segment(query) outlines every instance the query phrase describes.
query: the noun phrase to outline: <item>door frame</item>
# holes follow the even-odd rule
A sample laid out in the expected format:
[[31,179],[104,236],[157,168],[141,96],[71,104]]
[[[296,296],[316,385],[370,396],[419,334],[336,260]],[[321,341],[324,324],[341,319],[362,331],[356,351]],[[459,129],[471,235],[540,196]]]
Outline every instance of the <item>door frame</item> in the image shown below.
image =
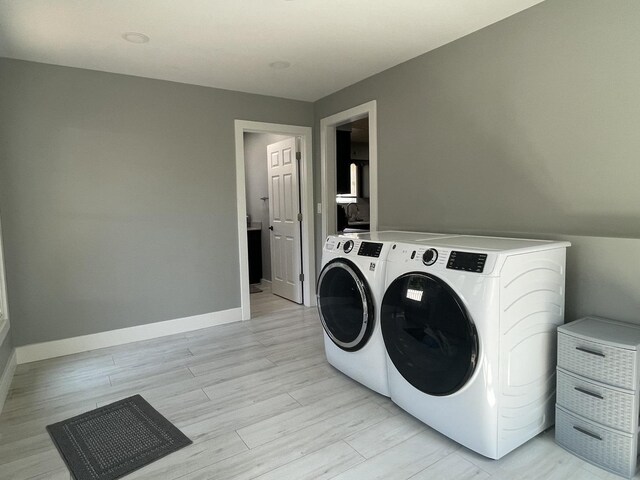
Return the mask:
[[302,270],[304,274],[303,289],[303,297],[304,305],[310,307],[316,305],[314,230],[313,199],[312,135],[312,127],[308,127],[241,120],[235,120],[236,181],[240,283],[242,320],[251,319],[250,304],[248,253],[248,245],[246,231],[246,194],[245,169],[244,133],[270,133],[300,137],[300,151],[302,157],[300,163],[300,180],[299,184],[301,201],[301,211],[303,216],[302,227]]
[[321,181],[322,203],[322,239],[325,240],[328,234],[335,233],[335,227],[329,227],[336,224],[336,209],[328,207],[333,206],[336,195],[336,126],[348,123],[367,117],[369,121],[369,172],[370,196],[369,200],[370,212],[370,231],[377,231],[378,225],[378,177],[377,173],[378,161],[377,134],[377,104],[375,99],[366,103],[321,119],[320,124],[321,146]]
[[[0,313],[0,346],[2,345],[7,335],[10,328],[9,314],[9,310],[7,297],[5,268],[4,255],[2,229],[2,223],[0,218],[0,303],[2,306],[2,313]],[[0,406],[3,400],[0,397]]]

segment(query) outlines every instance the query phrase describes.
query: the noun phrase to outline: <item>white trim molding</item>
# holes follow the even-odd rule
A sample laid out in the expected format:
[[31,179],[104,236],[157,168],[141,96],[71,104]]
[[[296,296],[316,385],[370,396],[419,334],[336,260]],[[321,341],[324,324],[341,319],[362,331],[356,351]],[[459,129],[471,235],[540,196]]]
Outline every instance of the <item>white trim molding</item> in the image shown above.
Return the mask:
[[321,181],[322,203],[322,243],[328,234],[335,233],[336,217],[335,207],[336,187],[336,127],[340,125],[368,117],[369,121],[369,166],[370,198],[369,202],[370,212],[370,231],[376,231],[378,227],[378,159],[377,136],[377,101],[373,100],[366,103],[324,118],[320,122],[321,148]]
[[[0,222],[0,333],[6,335],[10,325],[9,320],[9,314],[6,285],[6,280],[3,249],[2,232],[1,219]],[[5,338],[0,334],[0,345]]]
[[245,175],[244,132],[281,134],[299,137],[301,142],[300,148],[302,156],[300,174],[301,209],[303,217],[302,226],[302,266],[305,279],[303,283],[303,300],[305,306],[312,306],[316,305],[315,276],[314,219],[313,198],[312,132],[312,127],[297,126],[240,120],[235,120],[236,175],[239,257],[242,320],[251,319],[250,304],[248,254],[248,245],[246,231],[246,198]]
[[16,347],[17,363],[21,364],[72,354],[139,341],[192,331],[241,320],[241,308],[235,308],[226,310],[142,325],[92,334],[40,343]]
[[17,363],[16,359],[17,355],[15,350],[13,350],[12,354],[0,378],[0,413],[1,413],[6,399],[8,395],[10,388],[11,383],[14,375]]
[[2,345],[8,334],[10,328],[9,323],[8,321],[4,321],[0,320],[0,345]]

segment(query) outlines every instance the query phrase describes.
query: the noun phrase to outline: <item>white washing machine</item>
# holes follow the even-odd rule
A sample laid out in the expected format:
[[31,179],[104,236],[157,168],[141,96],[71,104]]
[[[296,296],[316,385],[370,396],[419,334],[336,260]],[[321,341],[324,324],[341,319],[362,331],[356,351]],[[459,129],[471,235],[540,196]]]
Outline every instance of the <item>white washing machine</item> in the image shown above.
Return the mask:
[[446,235],[412,232],[385,231],[368,233],[336,235],[327,237],[323,250],[322,267],[317,286],[317,305],[324,332],[325,353],[330,364],[350,377],[378,393],[389,396],[385,350],[380,331],[379,320],[379,307],[384,287],[386,259],[392,245],[399,241],[414,241],[441,238]]
[[386,349],[390,395],[396,404],[428,425],[461,444],[489,458],[498,459],[553,424],[556,354],[556,329],[564,320],[565,254],[570,243],[488,237],[459,236],[400,245],[390,250],[387,261],[385,291],[381,305],[381,330]]

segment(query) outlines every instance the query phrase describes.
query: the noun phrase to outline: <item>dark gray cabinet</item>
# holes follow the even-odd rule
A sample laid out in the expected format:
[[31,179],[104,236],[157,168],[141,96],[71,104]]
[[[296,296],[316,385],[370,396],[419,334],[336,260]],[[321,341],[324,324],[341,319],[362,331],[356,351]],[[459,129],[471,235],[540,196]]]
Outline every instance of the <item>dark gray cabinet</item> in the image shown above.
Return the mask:
[[336,190],[337,194],[351,194],[350,190],[351,186],[350,179],[351,151],[351,132],[338,130],[336,132]]
[[257,228],[247,230],[248,238],[249,270],[249,276],[250,284],[260,283],[262,276],[262,260],[261,237],[261,229]]

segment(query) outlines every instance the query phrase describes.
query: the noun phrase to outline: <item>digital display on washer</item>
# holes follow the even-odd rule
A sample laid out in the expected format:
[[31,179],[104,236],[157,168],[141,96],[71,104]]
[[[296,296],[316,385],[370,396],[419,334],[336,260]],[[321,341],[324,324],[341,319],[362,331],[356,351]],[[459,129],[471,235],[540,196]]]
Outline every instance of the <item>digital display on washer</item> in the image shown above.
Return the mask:
[[482,273],[484,268],[487,257],[487,254],[482,254],[456,251],[452,251],[448,259],[447,268],[450,269],[481,273]]
[[364,242],[363,240],[358,251],[358,255],[362,256],[375,257],[379,257],[382,249],[383,243]]

